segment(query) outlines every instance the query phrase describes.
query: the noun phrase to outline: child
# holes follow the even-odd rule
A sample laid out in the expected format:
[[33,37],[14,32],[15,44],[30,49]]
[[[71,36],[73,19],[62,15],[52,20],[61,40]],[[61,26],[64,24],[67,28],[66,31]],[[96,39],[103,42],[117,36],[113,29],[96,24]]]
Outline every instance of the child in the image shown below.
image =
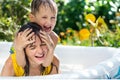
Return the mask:
[[[53,60],[50,65],[46,67],[42,65],[44,64],[43,63],[48,61],[47,59],[49,55],[47,54],[53,54],[53,49],[52,51],[50,45],[49,47],[49,42],[45,39],[43,39],[43,35],[40,32],[40,28],[41,28],[38,24],[31,22],[33,23],[29,23],[21,27],[16,36],[14,42],[13,47],[12,47],[10,52],[11,54],[10,58],[4,66],[4,67],[1,74],[3,76],[36,76],[40,75],[57,74],[58,72],[59,62],[54,59]],[[25,66],[19,66],[17,63],[16,59],[19,58],[20,61],[21,56],[17,57],[16,57],[21,50],[22,50],[25,56],[25,62],[26,62]]]
[[[43,34],[43,38],[44,38],[49,42],[48,46],[49,44],[53,50],[56,46],[58,41],[58,37],[56,33],[54,32],[53,31],[54,28],[56,23],[57,17],[57,6],[55,2],[53,1],[55,0],[33,0],[31,4],[31,12],[29,16],[31,22],[34,22],[41,26],[42,30],[41,31],[42,36]],[[45,63],[43,64],[45,67],[49,66],[52,61],[53,57],[57,60],[58,60],[56,56],[50,55],[52,57],[48,57],[51,59],[47,59]],[[18,64],[22,66],[22,65],[25,65],[24,59],[22,59],[23,61],[21,61],[17,60]],[[20,56],[19,54],[18,58]],[[24,64],[23,63],[24,61]]]

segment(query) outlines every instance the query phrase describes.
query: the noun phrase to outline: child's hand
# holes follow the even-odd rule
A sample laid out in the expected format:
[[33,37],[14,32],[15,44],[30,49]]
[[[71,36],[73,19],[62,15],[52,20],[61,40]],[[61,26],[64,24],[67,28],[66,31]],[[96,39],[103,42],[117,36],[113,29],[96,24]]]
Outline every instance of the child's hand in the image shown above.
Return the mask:
[[33,30],[31,29],[27,29],[22,32],[19,32],[15,37],[14,44],[13,44],[16,49],[23,49],[29,44],[34,42],[36,40],[32,39],[29,39],[33,37],[34,33],[32,32],[33,33],[29,33]]
[[50,36],[44,31],[40,31],[40,36],[42,40],[46,45],[48,50],[46,56],[46,57],[44,61],[43,66],[46,67],[50,65],[53,59],[53,55],[55,47],[54,43]]
[[31,29],[27,29],[22,32],[17,33],[14,40],[13,46],[16,52],[16,58],[18,65],[24,68],[24,67],[26,64],[26,62],[24,52],[24,48],[29,44],[34,42],[35,41],[33,37],[35,37],[32,35],[34,35],[33,31],[32,33],[29,33],[33,30]]

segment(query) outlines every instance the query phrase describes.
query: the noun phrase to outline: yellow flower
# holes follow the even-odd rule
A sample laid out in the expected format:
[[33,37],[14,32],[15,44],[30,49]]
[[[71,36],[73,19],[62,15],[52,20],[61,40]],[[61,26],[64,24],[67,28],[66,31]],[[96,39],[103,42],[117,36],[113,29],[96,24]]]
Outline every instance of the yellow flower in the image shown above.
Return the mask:
[[61,41],[61,39],[59,35],[58,37],[58,43],[62,42]]
[[66,34],[64,32],[60,32],[60,36],[64,36]]
[[96,18],[93,14],[87,14],[85,17],[86,20],[88,21],[89,20],[93,22],[95,22]]
[[101,30],[107,30],[107,26],[103,18],[99,17],[96,22],[96,25],[99,30],[103,29]]
[[79,31],[80,39],[81,40],[85,40],[89,39],[90,33],[88,29],[82,29]]
[[69,33],[73,31],[71,29],[67,29],[66,33]]
[[74,31],[74,32],[73,36],[76,37],[78,37],[79,34],[78,31]]

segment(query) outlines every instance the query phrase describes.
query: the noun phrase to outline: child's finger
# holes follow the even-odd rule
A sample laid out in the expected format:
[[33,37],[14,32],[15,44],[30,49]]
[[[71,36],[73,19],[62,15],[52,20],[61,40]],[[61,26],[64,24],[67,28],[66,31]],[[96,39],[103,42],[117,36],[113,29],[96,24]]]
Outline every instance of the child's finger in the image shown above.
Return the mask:
[[34,34],[34,32],[30,33],[27,37],[26,36],[27,40],[31,38]]
[[48,34],[44,31],[40,31],[40,34],[47,36]]
[[21,32],[17,32],[19,33],[16,33],[15,37],[19,36],[23,33]]
[[35,42],[35,39],[31,39],[30,41],[27,41],[27,44],[30,44]]
[[40,37],[46,40],[48,40],[48,37],[44,35],[40,34]]
[[33,30],[32,29],[28,29],[30,28],[26,29],[27,30],[23,31],[23,35],[26,37],[29,35],[27,34],[31,34],[29,33]]
[[50,38],[49,40],[47,39],[43,36],[42,38],[41,36],[42,41],[47,45],[50,50],[52,46],[53,49],[54,48],[54,44],[52,40],[51,42]]
[[39,35],[43,38],[49,40],[49,36],[46,32],[42,31],[41,30]]
[[54,44],[50,36],[44,31],[40,31],[40,36],[43,42],[45,42],[48,47],[49,48],[53,47],[54,49]]

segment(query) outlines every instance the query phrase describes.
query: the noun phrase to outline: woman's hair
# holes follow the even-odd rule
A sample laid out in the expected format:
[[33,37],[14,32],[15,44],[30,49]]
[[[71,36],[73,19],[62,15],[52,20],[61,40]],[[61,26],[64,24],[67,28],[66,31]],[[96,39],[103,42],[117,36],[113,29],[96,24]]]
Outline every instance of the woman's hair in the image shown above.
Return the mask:
[[[30,22],[24,25],[19,29],[18,33],[23,31],[29,28],[29,29],[33,29],[32,30],[28,35],[33,32],[34,32],[35,35],[39,37],[40,41],[41,39],[39,33],[41,29],[41,26],[33,22]],[[26,61],[26,64],[24,68],[25,72],[24,71],[25,76],[28,76],[29,74],[29,62],[26,54],[26,50],[24,49]],[[41,70],[41,69],[40,68],[40,70]]]
[[32,14],[34,14],[39,11],[39,8],[43,6],[46,7],[50,7],[51,11],[55,12],[56,14],[57,12],[57,6],[54,0],[32,0],[31,6],[31,10]]
[[31,32],[35,32],[33,33],[38,34],[41,28],[41,26],[36,23],[32,22],[30,22],[26,24],[21,27],[18,32],[24,31],[25,30],[29,28],[29,29],[33,29],[32,30]]

